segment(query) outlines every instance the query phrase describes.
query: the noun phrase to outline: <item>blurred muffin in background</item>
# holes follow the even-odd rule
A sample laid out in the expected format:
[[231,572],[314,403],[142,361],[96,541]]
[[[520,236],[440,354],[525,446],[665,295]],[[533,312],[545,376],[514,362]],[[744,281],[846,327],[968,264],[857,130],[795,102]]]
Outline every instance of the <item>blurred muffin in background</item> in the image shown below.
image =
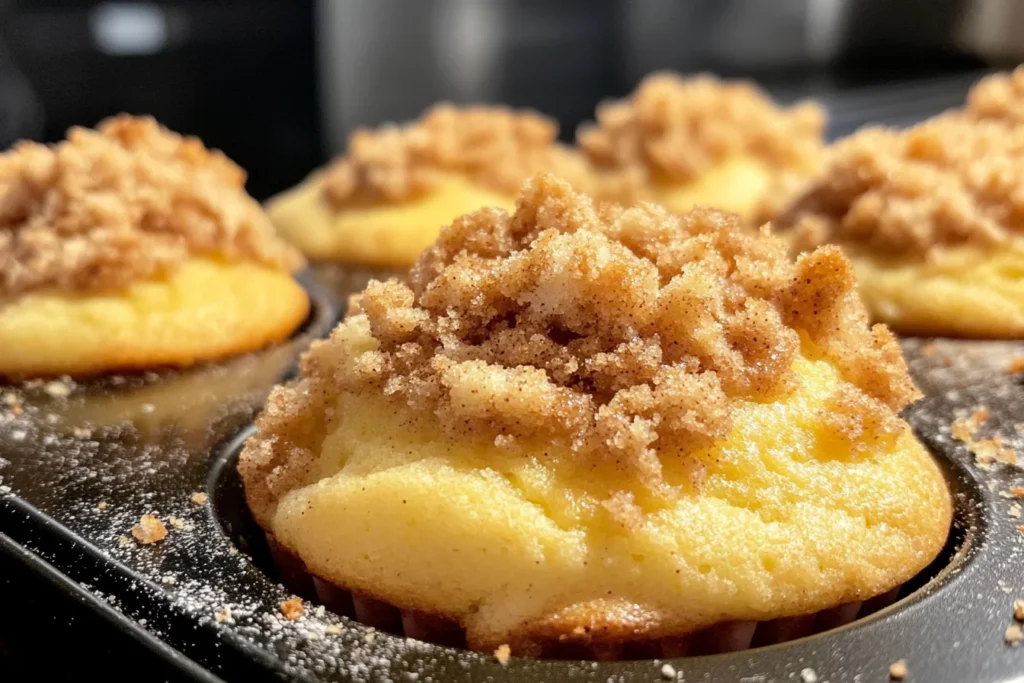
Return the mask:
[[597,197],[628,204],[640,200],[655,201],[680,214],[700,205],[738,213],[745,221],[758,224],[771,217],[820,168],[824,146],[825,111],[813,103],[801,103],[789,108],[778,107],[755,85],[745,82],[724,82],[707,75],[685,78],[669,73],[655,73],[644,79],[628,99],[603,103],[597,108],[596,123],[581,126],[577,133],[578,144],[598,173]]
[[189,365],[254,350],[288,337],[306,318],[310,301],[291,273],[304,263],[300,255],[277,237],[261,206],[244,191],[245,173],[220,152],[207,150],[198,139],[179,136],[158,125],[152,118],[123,115],[103,121],[96,130],[72,128],[64,142],[51,146],[22,141],[0,158],[0,377],[69,375],[84,376],[115,370]]
[[1008,83],[1004,77],[978,87],[965,111],[946,114],[904,131],[877,128],[865,129],[835,145],[827,167],[806,192],[772,222],[798,253],[826,243],[839,244],[855,266],[860,292],[873,317],[903,334],[1016,339],[1024,338],[1024,176],[1024,127],[1006,125],[1003,118],[976,117],[982,92]]
[[458,216],[488,206],[512,208],[520,183],[533,174],[544,170],[565,178],[581,189],[589,189],[589,175],[586,162],[578,153],[557,143],[557,123],[537,113],[496,106],[460,107],[439,103],[413,122],[353,132],[346,153],[325,169],[316,172],[301,184],[268,201],[268,213],[283,237],[298,247],[310,260],[398,270],[410,267],[418,255],[434,241],[441,227]]

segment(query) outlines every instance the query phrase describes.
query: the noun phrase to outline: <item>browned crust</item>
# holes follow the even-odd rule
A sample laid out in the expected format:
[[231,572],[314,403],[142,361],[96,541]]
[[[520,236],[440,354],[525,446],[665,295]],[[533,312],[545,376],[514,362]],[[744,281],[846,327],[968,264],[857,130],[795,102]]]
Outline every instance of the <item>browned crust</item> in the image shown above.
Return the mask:
[[673,449],[685,455],[727,436],[738,400],[777,400],[794,389],[793,361],[801,351],[832,362],[847,384],[825,411],[855,447],[874,436],[902,433],[906,426],[895,414],[917,396],[896,342],[884,326],[869,327],[849,263],[835,247],[822,248],[791,263],[781,241],[743,233],[735,217],[706,209],[675,217],[656,206],[596,208],[590,199],[550,176],[538,176],[526,184],[514,216],[491,208],[457,219],[413,268],[409,286],[396,281],[370,283],[348,325],[366,325],[378,348],[353,355],[342,340],[349,329],[341,325],[330,339],[314,344],[301,361],[301,376],[294,384],[275,389],[257,423],[260,432],[246,443],[239,467],[254,514],[266,528],[278,497],[303,483],[324,437],[333,427],[335,405],[341,393],[390,396],[414,414],[433,414],[452,438],[483,437],[510,449],[521,439],[563,444],[582,457],[613,463],[656,495],[671,499],[680,493],[663,481],[656,449]]
[[0,298],[46,288],[79,291],[119,288],[173,267],[198,254],[255,262],[275,269],[293,271],[302,265],[302,257],[278,238],[258,203],[244,192],[245,172],[219,152],[207,150],[197,138],[176,135],[149,117],[122,115],[101,122],[96,130],[72,128],[64,142],[51,146],[24,141],[0,156]]

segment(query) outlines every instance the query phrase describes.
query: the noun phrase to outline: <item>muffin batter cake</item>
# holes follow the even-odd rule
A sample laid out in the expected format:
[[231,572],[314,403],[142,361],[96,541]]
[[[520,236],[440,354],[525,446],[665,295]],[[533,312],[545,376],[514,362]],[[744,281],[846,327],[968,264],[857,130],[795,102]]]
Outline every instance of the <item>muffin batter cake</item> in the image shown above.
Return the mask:
[[153,119],[123,115],[102,122],[96,130],[73,128],[65,141],[51,147],[25,141],[0,156],[0,352],[0,376],[89,375],[117,369],[187,365],[256,349],[288,336],[306,318],[309,299],[290,273],[302,264],[301,256],[277,238],[261,207],[244,192],[245,173],[220,153],[207,150],[196,138],[184,138],[159,126]]
[[897,413],[918,396],[891,334],[882,326],[869,327],[847,261],[836,247],[823,247],[791,263],[781,240],[743,233],[735,216],[704,209],[678,217],[652,204],[600,208],[560,180],[541,175],[526,184],[514,214],[491,208],[458,218],[414,266],[408,283],[372,282],[344,323],[304,356],[298,381],[275,390],[239,460],[247,498],[257,521],[320,578],[360,595],[459,624],[472,648],[490,652],[506,644],[514,655],[539,655],[570,642],[593,648],[679,638],[710,625],[808,614],[885,593],[918,573],[943,548],[952,510],[941,472]]

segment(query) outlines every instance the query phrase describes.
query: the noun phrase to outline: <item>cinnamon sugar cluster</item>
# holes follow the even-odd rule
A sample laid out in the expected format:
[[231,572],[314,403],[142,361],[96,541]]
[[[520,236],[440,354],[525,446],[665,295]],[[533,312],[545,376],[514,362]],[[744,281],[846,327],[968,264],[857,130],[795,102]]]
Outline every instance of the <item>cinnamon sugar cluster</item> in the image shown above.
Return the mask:
[[[904,427],[895,413],[917,396],[896,342],[884,326],[868,327],[849,263],[835,247],[824,247],[791,263],[780,240],[744,234],[733,215],[702,209],[677,217],[654,205],[599,207],[560,180],[542,174],[525,184],[515,215],[491,208],[458,218],[414,267],[409,282],[372,282],[361,296],[360,307],[327,341],[316,344],[303,359],[301,380],[274,392],[259,422],[260,434],[248,444],[241,465],[255,509],[282,494],[310,467],[340,393],[391,396],[416,413],[435,414],[450,435],[484,437],[511,448],[520,440],[564,444],[586,458],[603,458],[621,464],[652,491],[666,493],[658,452],[687,454],[728,437],[738,400],[771,401],[795,388],[794,360],[807,343],[837,367],[846,382],[820,416],[854,443],[866,436],[899,433]],[[344,342],[353,326],[372,335],[374,348],[354,355]]]
[[619,186],[615,195],[624,200],[644,199],[643,189],[653,182],[688,182],[726,159],[741,154],[754,155],[776,170],[797,169],[805,173],[814,168],[823,150],[824,113],[816,104],[802,103],[788,109],[781,109],[752,83],[726,83],[708,75],[685,79],[671,73],[656,73],[644,79],[629,99],[604,103],[598,106],[596,125],[582,126],[577,135],[578,144],[595,166],[609,172]]
[[324,195],[337,209],[363,201],[398,202],[430,192],[446,174],[462,174],[489,188],[514,195],[524,180],[538,171],[551,171],[573,180],[580,179],[585,172],[585,162],[556,143],[558,127],[551,119],[531,111],[515,111],[505,107],[459,107],[449,104],[439,104],[427,111],[420,119],[403,125],[390,125],[374,130],[358,130],[351,137],[347,153],[330,167],[324,179]]
[[207,150],[198,139],[182,137],[158,125],[152,118],[121,115],[102,122],[96,130],[71,128],[65,141],[49,146],[24,141],[0,156],[0,298],[51,287],[77,291],[120,287],[200,254],[255,261],[274,268],[296,269],[302,257],[277,238],[261,207],[244,190],[245,173],[221,153]]
[[967,101],[962,114],[970,119],[999,121],[1013,125],[1024,123],[1024,66],[1019,66],[1011,72],[993,74],[983,79],[973,86],[968,94]]
[[958,115],[943,115],[905,131],[876,128],[864,130],[837,144],[827,169],[805,194],[773,221],[778,229],[792,231],[796,249],[805,250],[826,242],[860,246],[876,252],[923,255],[936,246],[972,243],[992,246],[1024,232],[1024,198],[1019,189],[1024,181],[1024,130],[991,121],[972,121]]

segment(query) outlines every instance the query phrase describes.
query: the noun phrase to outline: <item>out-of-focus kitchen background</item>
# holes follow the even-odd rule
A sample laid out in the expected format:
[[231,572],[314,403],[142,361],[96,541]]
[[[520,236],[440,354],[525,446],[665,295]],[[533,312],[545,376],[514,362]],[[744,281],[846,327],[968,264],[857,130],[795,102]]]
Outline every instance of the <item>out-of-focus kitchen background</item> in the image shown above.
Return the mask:
[[354,127],[410,118],[436,100],[503,103],[532,107],[559,118],[566,139],[602,98],[624,95],[650,70],[713,71],[728,77],[754,77],[782,101],[808,95],[820,98],[833,112],[832,135],[843,134],[867,120],[906,123],[959,103],[969,84],[986,68],[1015,62],[1024,50],[1024,3],[1017,0],[307,0],[174,0],[86,2],[67,0],[0,0],[0,143],[4,148],[20,137],[56,141],[71,124],[91,125],[115,112],[150,113],[175,130],[198,135],[250,170],[249,192],[261,199],[300,180],[308,171],[342,149],[346,134]]

